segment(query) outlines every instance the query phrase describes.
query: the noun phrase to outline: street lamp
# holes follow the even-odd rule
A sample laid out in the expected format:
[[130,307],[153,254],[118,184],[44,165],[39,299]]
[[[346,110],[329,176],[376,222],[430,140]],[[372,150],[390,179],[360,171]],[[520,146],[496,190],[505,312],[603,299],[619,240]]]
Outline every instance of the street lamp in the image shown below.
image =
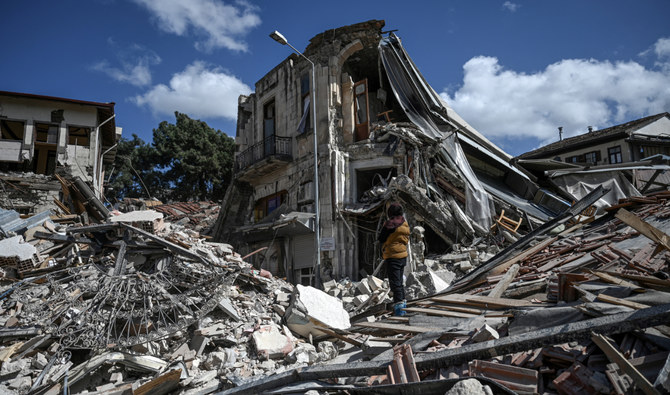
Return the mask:
[[315,252],[316,256],[315,285],[321,287],[320,270],[321,263],[320,252],[320,237],[319,192],[318,163],[317,129],[316,126],[316,93],[315,64],[298,50],[290,44],[282,34],[277,31],[273,31],[269,36],[282,45],[287,45],[303,58],[311,64],[311,77],[312,75],[311,90],[312,114],[313,135],[314,155],[314,188],[315,210]]

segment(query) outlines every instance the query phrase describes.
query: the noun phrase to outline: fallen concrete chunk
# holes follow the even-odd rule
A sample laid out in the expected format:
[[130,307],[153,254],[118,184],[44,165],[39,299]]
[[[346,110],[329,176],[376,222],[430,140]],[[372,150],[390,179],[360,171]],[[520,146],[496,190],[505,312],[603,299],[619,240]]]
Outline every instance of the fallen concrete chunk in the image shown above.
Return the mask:
[[32,381],[30,376],[21,376],[9,381],[8,386],[9,388],[17,391],[22,393],[26,391],[31,388]]
[[297,285],[294,303],[287,310],[285,317],[288,327],[294,332],[306,338],[311,334],[313,336],[319,336],[323,335],[312,320],[335,329],[348,329],[350,326],[349,316],[342,304],[342,301],[329,295],[322,291],[312,287],[307,286]]
[[218,304],[217,306],[225,313],[236,321],[240,321],[241,320],[239,315],[235,307],[232,303],[229,298],[225,297],[223,297],[219,299]]
[[189,345],[190,349],[196,352],[196,356],[200,356],[209,342],[209,338],[199,335],[197,335],[192,338],[190,343]]
[[477,379],[471,378],[469,379],[465,379],[458,382],[449,390],[444,395],[487,395],[493,393],[489,386],[482,385]]
[[311,365],[319,360],[319,356],[314,346],[308,343],[301,343],[292,351],[286,356],[286,360],[290,363],[306,364]]
[[475,334],[471,338],[471,340],[476,343],[482,342],[490,340],[495,340],[500,338],[498,332],[493,328],[487,324],[478,329]]
[[252,337],[256,350],[260,357],[264,359],[273,358],[278,358],[283,357],[293,350],[293,346],[289,338],[281,333],[277,327],[273,325],[268,325],[266,326],[261,326],[258,330],[253,333]]

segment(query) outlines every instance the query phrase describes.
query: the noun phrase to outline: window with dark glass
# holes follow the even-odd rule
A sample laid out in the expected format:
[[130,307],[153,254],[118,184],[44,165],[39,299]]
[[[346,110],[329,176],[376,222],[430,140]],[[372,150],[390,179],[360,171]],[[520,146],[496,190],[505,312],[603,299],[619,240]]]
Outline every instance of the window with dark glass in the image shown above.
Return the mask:
[[287,191],[282,191],[277,193],[267,196],[257,201],[254,207],[254,218],[255,222],[259,221],[271,213],[278,208],[284,203],[286,202],[288,196]]
[[623,162],[622,157],[621,146],[618,146],[614,147],[608,148],[608,151],[609,163],[613,164],[616,163],[621,163]]

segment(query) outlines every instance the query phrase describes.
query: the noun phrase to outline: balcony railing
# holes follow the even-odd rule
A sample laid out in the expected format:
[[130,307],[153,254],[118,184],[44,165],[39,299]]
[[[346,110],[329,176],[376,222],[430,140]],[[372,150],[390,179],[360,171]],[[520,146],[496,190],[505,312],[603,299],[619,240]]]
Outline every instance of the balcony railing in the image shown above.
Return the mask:
[[254,145],[237,155],[235,166],[235,171],[237,172],[243,170],[267,157],[275,157],[280,159],[289,160],[292,158],[291,153],[291,137],[285,137],[273,135]]

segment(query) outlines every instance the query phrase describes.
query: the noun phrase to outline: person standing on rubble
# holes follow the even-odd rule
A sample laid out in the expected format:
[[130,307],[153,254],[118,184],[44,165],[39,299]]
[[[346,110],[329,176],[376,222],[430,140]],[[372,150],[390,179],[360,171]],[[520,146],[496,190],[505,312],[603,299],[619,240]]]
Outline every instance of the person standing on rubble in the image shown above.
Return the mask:
[[387,275],[390,287],[393,294],[394,310],[394,316],[404,316],[406,304],[404,287],[403,282],[403,274],[408,255],[407,246],[410,234],[410,229],[408,224],[403,215],[402,207],[397,203],[392,203],[387,210],[388,219],[384,224],[378,238],[379,241],[382,245],[382,257],[386,265]]

